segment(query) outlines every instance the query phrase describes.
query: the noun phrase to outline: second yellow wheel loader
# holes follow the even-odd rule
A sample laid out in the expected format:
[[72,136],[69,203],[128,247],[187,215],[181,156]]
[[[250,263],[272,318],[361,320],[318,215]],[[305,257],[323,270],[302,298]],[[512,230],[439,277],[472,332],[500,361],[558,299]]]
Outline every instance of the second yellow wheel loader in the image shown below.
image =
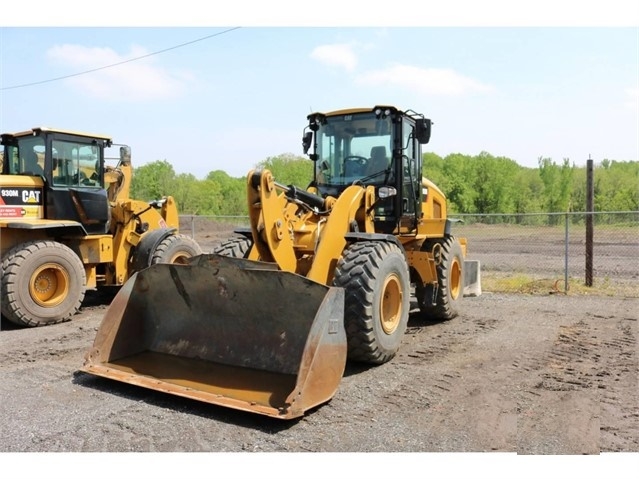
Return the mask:
[[470,295],[480,294],[479,264],[466,259],[466,239],[453,237],[444,194],[422,174],[421,145],[430,141],[431,121],[412,111],[403,111],[389,105],[311,114],[303,140],[304,150],[315,164],[313,180],[306,189],[277,183],[269,170],[253,169],[247,176],[247,197],[251,227],[224,242],[212,253],[193,258],[185,265],[155,265],[135,274],[118,295],[107,312],[82,369],[86,372],[202,401],[284,419],[294,418],[331,399],[338,389],[347,359],[373,364],[388,362],[398,351],[407,325],[411,295],[425,315],[445,320],[455,317],[465,290]]
[[1,134],[1,142],[4,147],[0,185],[0,241],[2,262],[0,281],[0,305],[3,317],[21,326],[45,326],[69,320],[79,310],[87,289],[122,286],[134,272],[158,262],[180,263],[202,252],[198,244],[191,238],[178,233],[178,209],[172,197],[150,202],[131,199],[129,194],[132,171],[130,148],[122,144],[117,165],[106,165],[105,152],[113,145],[110,137],[88,133],[38,127],[23,132]]

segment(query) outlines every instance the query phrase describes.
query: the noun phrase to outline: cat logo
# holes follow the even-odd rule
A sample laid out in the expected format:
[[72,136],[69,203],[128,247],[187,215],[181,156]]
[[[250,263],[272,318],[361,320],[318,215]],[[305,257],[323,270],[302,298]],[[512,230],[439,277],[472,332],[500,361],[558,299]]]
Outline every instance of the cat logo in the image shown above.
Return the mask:
[[23,203],[32,203],[39,204],[40,202],[40,197],[41,191],[37,190],[23,190],[22,193],[22,199]]

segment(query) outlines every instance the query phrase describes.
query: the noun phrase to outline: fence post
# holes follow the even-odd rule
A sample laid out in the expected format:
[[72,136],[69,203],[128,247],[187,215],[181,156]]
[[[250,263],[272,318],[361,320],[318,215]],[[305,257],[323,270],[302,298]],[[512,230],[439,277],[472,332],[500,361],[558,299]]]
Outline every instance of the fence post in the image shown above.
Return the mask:
[[569,214],[570,213],[566,212],[565,217],[565,254],[564,277],[564,292],[567,293],[569,289],[568,276],[568,267],[569,245]]
[[594,183],[593,179],[594,173],[593,164],[593,160],[589,158],[587,161],[586,209],[586,225],[585,256],[585,285],[589,287],[593,287],[593,221],[594,199]]
[[193,240],[195,235],[194,232],[194,221],[195,215],[191,215],[191,236]]

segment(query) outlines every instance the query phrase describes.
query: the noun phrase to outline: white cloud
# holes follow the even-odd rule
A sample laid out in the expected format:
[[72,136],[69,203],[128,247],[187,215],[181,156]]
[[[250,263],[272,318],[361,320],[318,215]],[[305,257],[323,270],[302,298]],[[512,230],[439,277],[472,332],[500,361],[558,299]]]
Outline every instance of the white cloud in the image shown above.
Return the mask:
[[460,74],[450,69],[423,68],[407,65],[397,64],[386,69],[366,72],[357,76],[356,82],[363,85],[400,87],[414,91],[421,94],[458,96],[474,92],[492,92],[492,87]]
[[348,71],[353,71],[357,65],[357,57],[353,50],[353,44],[332,44],[328,45],[322,45],[315,48],[310,55],[313,59],[330,66],[335,66],[342,67]]
[[[189,76],[183,73],[173,74],[153,64],[152,58],[136,59],[150,53],[140,46],[132,46],[128,54],[121,55],[109,48],[89,47],[65,44],[52,47],[47,52],[48,59],[53,62],[73,70],[70,74],[83,73],[64,80],[69,84],[90,96],[111,101],[142,101],[171,98],[179,95],[185,88],[185,80]],[[138,60],[122,63],[133,59]]]

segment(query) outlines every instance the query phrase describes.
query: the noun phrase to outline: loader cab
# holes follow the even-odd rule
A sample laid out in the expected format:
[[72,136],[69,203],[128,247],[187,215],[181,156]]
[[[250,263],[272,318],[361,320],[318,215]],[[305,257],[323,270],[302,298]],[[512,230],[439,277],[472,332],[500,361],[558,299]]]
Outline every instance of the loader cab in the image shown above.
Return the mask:
[[315,163],[313,184],[321,196],[338,196],[352,184],[374,185],[378,199],[374,208],[376,232],[390,234],[409,234],[416,231],[421,212],[422,190],[421,185],[422,173],[421,144],[428,142],[430,134],[430,121],[413,112],[403,112],[391,106],[377,106],[372,109],[360,109],[342,110],[325,114],[315,113],[308,116],[309,122],[308,130],[303,137],[304,150]]
[[24,132],[13,134],[5,134],[1,136],[4,148],[3,175],[23,175],[42,178],[44,191],[44,219],[70,220],[80,222],[86,234],[104,234],[108,232],[110,215],[107,193],[104,187],[104,148],[111,145],[111,139],[102,136],[45,128],[36,128]]

